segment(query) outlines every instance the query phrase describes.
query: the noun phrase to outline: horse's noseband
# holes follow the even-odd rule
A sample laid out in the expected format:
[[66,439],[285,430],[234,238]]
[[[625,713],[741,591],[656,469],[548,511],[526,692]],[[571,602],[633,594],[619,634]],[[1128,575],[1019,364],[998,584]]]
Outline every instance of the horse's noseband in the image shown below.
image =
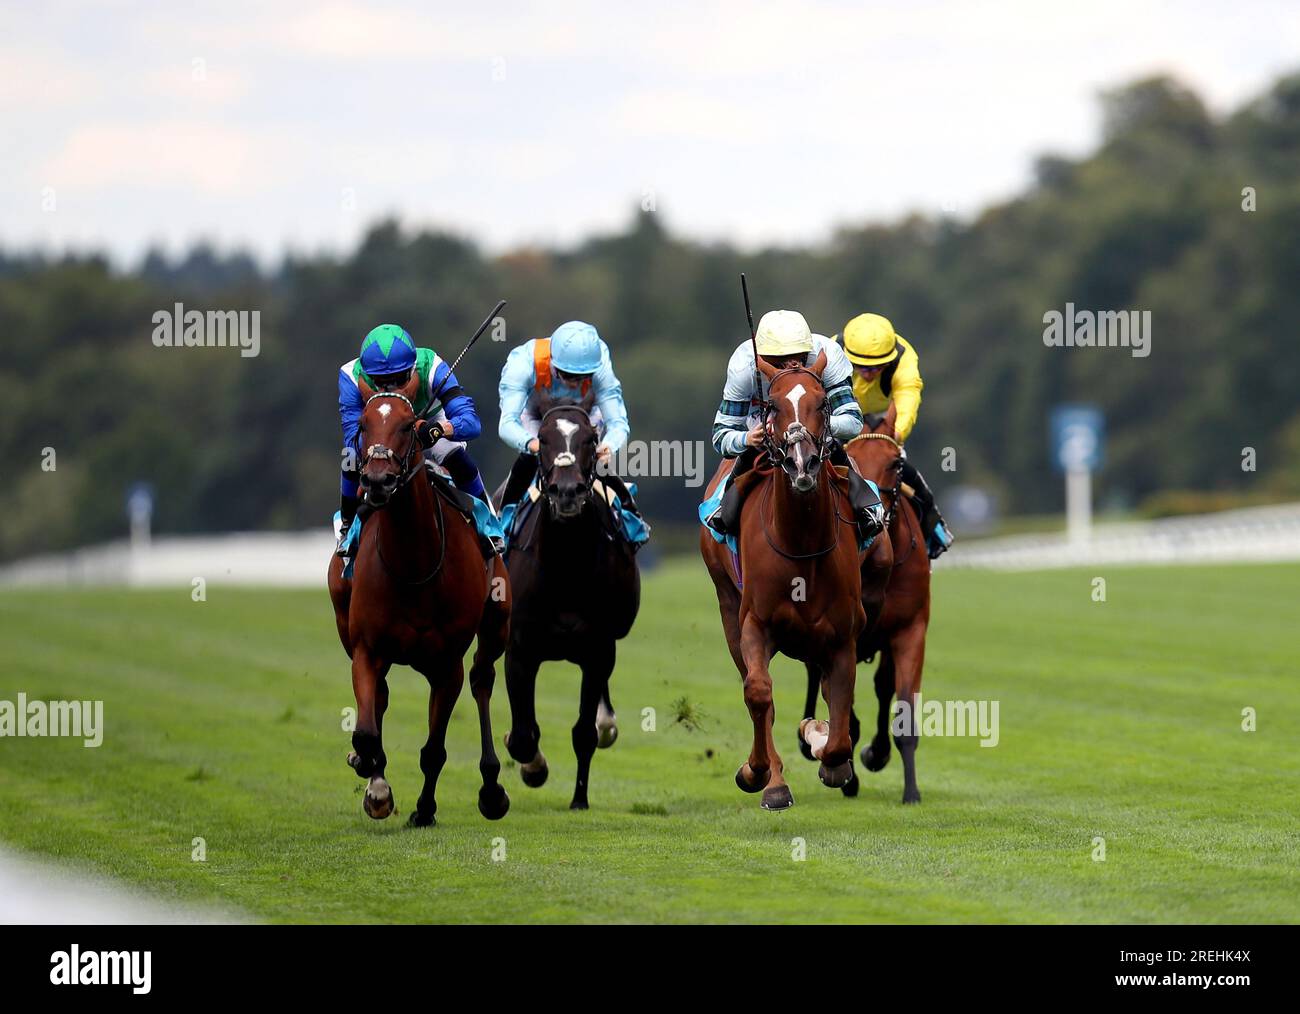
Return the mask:
[[[550,476],[556,468],[572,467],[577,464],[577,455],[571,451],[567,450],[557,454],[548,465],[542,467],[539,459],[540,494],[546,500],[553,517],[557,512],[558,508],[550,493]],[[579,405],[566,404],[553,406],[541,418],[538,431],[552,413],[563,410],[580,412],[588,426],[594,432],[595,428],[591,421],[589,413]],[[596,479],[594,460],[591,474],[583,476],[583,483],[578,492],[578,500],[584,503],[590,494]]]
[[[790,456],[789,449],[805,441],[814,439],[812,433],[798,420],[792,421],[778,441],[766,433],[767,418],[774,412],[774,404],[769,399],[763,405],[764,437],[764,448],[769,458],[793,480],[800,466]],[[830,454],[833,438],[830,427],[829,402],[824,398],[818,410],[823,419],[822,435],[813,452],[804,463],[805,474],[814,478],[819,471],[822,463]],[[769,384],[769,395],[772,385],[782,374],[794,372],[806,373],[821,384],[821,380],[805,367],[796,366],[779,372]]]
[[[365,450],[361,464],[362,469],[373,460],[386,460],[400,463],[400,470],[397,483],[398,487],[405,485],[419,470],[412,468],[411,461],[419,446],[419,441],[413,437],[405,455],[401,458],[390,448],[383,444],[372,444]],[[373,401],[380,398],[396,398],[406,404],[417,418],[413,404],[406,396],[396,392],[379,392],[372,395],[365,403],[366,407]]]

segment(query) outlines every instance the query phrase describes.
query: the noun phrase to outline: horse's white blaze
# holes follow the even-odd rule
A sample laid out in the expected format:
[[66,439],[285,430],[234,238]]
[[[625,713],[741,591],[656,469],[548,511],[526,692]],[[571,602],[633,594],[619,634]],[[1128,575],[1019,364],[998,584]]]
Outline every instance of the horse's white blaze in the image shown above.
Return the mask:
[[386,420],[391,410],[391,406],[387,404],[381,404],[378,408],[379,413]]
[[[801,399],[807,393],[805,387],[799,383],[787,393],[786,398],[790,401],[794,414],[795,424],[803,428],[799,413]],[[796,444],[794,450],[797,467],[802,471],[804,461],[802,451],[802,443]]]
[[557,427],[565,439],[566,452],[571,451],[571,438],[577,432],[578,428],[577,424],[565,419],[557,419],[556,422]]
[[799,404],[802,398],[807,392],[802,384],[799,383],[787,393],[786,398],[791,402],[795,417],[795,422],[800,422],[799,413]]

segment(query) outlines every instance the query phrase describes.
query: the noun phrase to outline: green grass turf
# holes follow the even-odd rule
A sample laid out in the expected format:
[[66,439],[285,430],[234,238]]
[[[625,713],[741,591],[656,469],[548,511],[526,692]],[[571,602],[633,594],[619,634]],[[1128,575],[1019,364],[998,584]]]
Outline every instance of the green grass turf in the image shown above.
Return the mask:
[[[477,722],[467,689],[452,719],[436,829],[408,830],[404,821],[421,788],[417,752],[425,737],[426,683],[410,669],[395,669],[385,743],[400,815],[375,823],[361,813],[361,782],[346,766],[341,710],[354,702],[326,593],[209,589],[207,602],[191,602],[189,591],[6,592],[0,595],[0,698],[103,699],[107,733],[98,750],[64,739],[0,739],[0,843],[114,876],[165,900],[210,903],[270,921],[1295,921],[1300,918],[1300,701],[1296,566],[1104,570],[1108,602],[1091,601],[1093,572],[937,573],[924,688],[931,697],[1000,701],[1001,744],[989,750],[973,739],[923,739],[917,758],[923,805],[903,808],[898,756],[851,801],[824,787],[794,746],[804,680],[801,666],[777,660],[777,738],[797,805],[783,814],[766,813],[731,780],[748,749],[750,723],[721,634],[713,592],[698,560],[679,560],[645,576],[641,619],[621,648],[612,690],[622,729],[617,745],[594,758],[590,812],[568,811],[575,765],[568,737],[577,707],[577,669],[556,663],[542,669],[538,712],[552,777],[540,791],[524,788],[512,763],[502,773],[514,805],[505,820],[490,824],[477,814]],[[493,709],[498,744],[509,719],[501,672]],[[860,666],[859,701],[870,712],[869,670]],[[673,721],[682,698],[703,727]],[[1242,708],[1257,709],[1258,731],[1242,732]],[[206,839],[207,862],[191,861],[192,837]],[[643,708],[656,709],[657,731],[642,731]],[[1105,837],[1106,861],[1093,862],[1095,835]],[[505,838],[505,861],[492,861],[494,838]],[[796,838],[805,841],[806,861],[795,861]]]

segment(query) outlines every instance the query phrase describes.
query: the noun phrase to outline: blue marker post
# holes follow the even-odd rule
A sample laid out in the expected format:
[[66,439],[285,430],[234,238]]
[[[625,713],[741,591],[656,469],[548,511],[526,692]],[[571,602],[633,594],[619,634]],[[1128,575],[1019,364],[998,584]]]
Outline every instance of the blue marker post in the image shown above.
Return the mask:
[[1098,407],[1087,405],[1062,405],[1054,409],[1051,415],[1051,431],[1056,467],[1066,475],[1066,498],[1067,538],[1072,543],[1084,543],[1090,539],[1092,514],[1092,473],[1101,466],[1104,431],[1104,418]]

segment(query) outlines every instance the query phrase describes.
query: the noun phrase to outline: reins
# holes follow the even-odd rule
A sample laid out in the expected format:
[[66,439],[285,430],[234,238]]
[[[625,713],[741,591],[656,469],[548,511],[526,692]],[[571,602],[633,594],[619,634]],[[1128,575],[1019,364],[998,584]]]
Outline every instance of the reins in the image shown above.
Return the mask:
[[891,444],[899,451],[899,455],[893,461],[890,466],[895,475],[895,484],[886,491],[890,497],[890,505],[886,514],[884,527],[887,532],[891,529],[897,512],[902,514],[908,526],[909,534],[909,548],[901,558],[895,559],[891,567],[896,568],[906,561],[915,550],[917,544],[916,534],[912,529],[912,522],[905,511],[898,511],[898,506],[902,484],[901,471],[903,444],[893,437],[883,433],[869,432],[860,434],[852,438],[844,445],[846,452],[849,446],[858,441],[873,440],[884,440]]

